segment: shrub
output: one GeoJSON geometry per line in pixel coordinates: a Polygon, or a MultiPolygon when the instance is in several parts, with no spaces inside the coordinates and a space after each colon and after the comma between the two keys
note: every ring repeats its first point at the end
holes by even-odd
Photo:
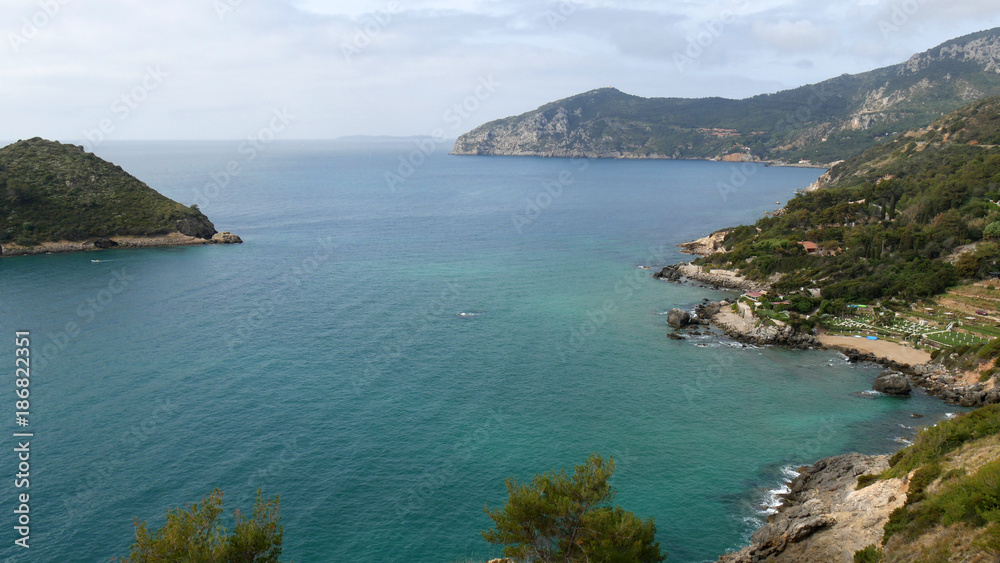
{"type": "Polygon", "coordinates": [[[615,492],[607,482],[614,471],[614,459],[605,462],[598,454],[592,454],[585,465],[577,466],[571,478],[565,471],[536,475],[529,484],[519,484],[512,478],[505,481],[510,499],[502,509],[484,509],[495,524],[495,528],[481,533],[488,542],[505,546],[503,552],[507,557],[545,562],[623,561],[642,563],[663,561],[665,557],[655,539],[656,526],[652,519],[645,521],[613,504],[615,492]]]}
{"type": "Polygon", "coordinates": [[[120,559],[121,563],[146,563],[162,561],[180,561],[203,562],[214,561],[260,563],[277,563],[282,550],[283,528],[280,523],[279,498],[264,500],[259,489],[252,518],[242,517],[238,509],[235,513],[235,527],[231,535],[216,522],[223,510],[222,491],[216,489],[199,503],[188,505],[186,509],[177,508],[168,513],[166,524],[158,530],[150,531],[145,522],[136,524],[135,540],[132,544],[129,557],[120,559]]]}
{"type": "Polygon", "coordinates": [[[854,554],[854,563],[881,563],[885,561],[885,553],[879,545],[872,544],[859,551],[854,554]]]}

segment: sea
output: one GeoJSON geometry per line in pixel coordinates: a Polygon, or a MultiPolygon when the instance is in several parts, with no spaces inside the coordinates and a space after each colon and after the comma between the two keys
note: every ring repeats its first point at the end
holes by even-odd
{"type": "Polygon", "coordinates": [[[797,468],[836,453],[892,453],[925,426],[961,410],[918,392],[904,400],[870,393],[878,366],[851,364],[837,352],[743,346],[711,331],[679,342],[667,338],[666,311],[733,296],[728,292],[662,282],[650,277],[657,267],[689,259],[674,246],[725,227],[749,223],[784,204],[823,171],[737,163],[449,156],[449,146],[434,139],[354,139],[345,141],[201,142],[104,142],[93,150],[172,199],[198,206],[222,229],[242,236],[243,245],[120,250],[0,259],[0,355],[8,374],[0,403],[7,432],[1,456],[0,559],[33,562],[97,562],[128,555],[137,522],[162,527],[166,513],[222,489],[228,526],[234,510],[250,513],[256,494],[280,498],[284,559],[300,562],[472,562],[501,556],[479,533],[492,525],[484,509],[504,506],[506,480],[583,464],[591,453],[615,458],[616,504],[656,523],[658,541],[672,562],[703,562],[745,545],[797,468]],[[30,404],[15,405],[16,331],[30,333],[30,404]],[[14,544],[27,532],[29,548],[14,544]]]}

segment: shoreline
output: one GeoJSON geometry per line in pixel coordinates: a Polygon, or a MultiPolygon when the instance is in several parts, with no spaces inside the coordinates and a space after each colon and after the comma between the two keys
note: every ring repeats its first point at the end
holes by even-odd
{"type": "MultiPolygon", "coordinates": [[[[931,395],[951,404],[966,407],[978,407],[1000,402],[1000,386],[988,387],[982,383],[968,380],[965,374],[955,373],[942,366],[932,363],[929,354],[923,357],[918,350],[886,341],[879,341],[875,344],[857,339],[827,335],[800,334],[788,326],[761,326],[748,310],[741,309],[739,314],[729,311],[730,301],[721,301],[698,305],[695,310],[699,317],[707,320],[734,340],[760,346],[779,346],[791,349],[817,349],[841,352],[853,363],[872,363],[901,374],[931,395]],[[923,362],[913,361],[926,358],[923,362]]],[[[654,278],[674,283],[695,285],[715,290],[726,290],[743,292],[771,290],[770,285],[751,281],[731,271],[713,269],[706,272],[704,268],[687,263],[667,265],[653,275],[654,278]]]]}
{"type": "Polygon", "coordinates": [[[181,246],[193,246],[217,244],[239,244],[243,242],[239,237],[227,231],[215,233],[211,239],[206,239],[185,235],[176,231],[165,235],[147,236],[114,236],[81,241],[55,241],[45,242],[35,246],[27,247],[11,244],[0,245],[0,258],[8,257],[77,252],[90,252],[111,249],[149,248],[181,246]]]}
{"type": "Polygon", "coordinates": [[[780,160],[727,160],[721,157],[681,158],[659,154],[645,155],[603,155],[582,151],[567,151],[543,153],[535,151],[529,151],[521,153],[489,153],[457,152],[454,148],[447,154],[454,156],[522,157],[615,160],[661,160],[714,162],[736,164],[758,164],[770,167],[805,168],[829,170],[832,166],[828,164],[792,163],[780,160]]]}

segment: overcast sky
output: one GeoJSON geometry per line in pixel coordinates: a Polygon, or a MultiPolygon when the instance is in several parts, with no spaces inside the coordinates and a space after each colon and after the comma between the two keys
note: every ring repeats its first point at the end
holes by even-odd
{"type": "Polygon", "coordinates": [[[632,0],[362,0],[4,0],[0,20],[0,115],[4,139],[41,137],[78,142],[99,130],[106,139],[239,139],[277,123],[284,138],[331,138],[350,135],[429,135],[437,130],[452,138],[484,122],[534,109],[541,104],[606,85],[640,96],[745,98],[896,63],[954,37],[1000,25],[998,0],[724,0],[696,1],[632,0]]]}

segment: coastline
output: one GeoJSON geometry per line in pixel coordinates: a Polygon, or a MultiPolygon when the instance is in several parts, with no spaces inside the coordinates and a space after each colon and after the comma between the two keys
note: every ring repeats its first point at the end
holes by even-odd
{"type": "MultiPolygon", "coordinates": [[[[910,479],[886,479],[856,491],[859,476],[878,474],[888,468],[890,455],[869,456],[853,453],[821,459],[810,466],[799,468],[797,477],[785,485],[790,491],[782,496],[777,511],[752,536],[748,545],[739,550],[721,555],[715,563],[756,563],[764,560],[779,563],[808,563],[815,561],[852,563],[856,552],[870,545],[881,545],[884,528],[892,513],[906,502],[910,479]]],[[[979,407],[1000,402],[1000,386],[987,387],[964,373],[954,373],[932,362],[932,356],[925,351],[882,340],[874,341],[846,336],[799,334],[790,326],[765,326],[743,302],[734,311],[732,302],[724,301],[702,303],[694,308],[697,318],[714,325],[735,340],[756,345],[780,346],[791,349],[818,349],[835,351],[845,355],[850,363],[872,363],[899,374],[931,395],[951,404],[967,407],[979,407]]],[[[689,263],[664,266],[652,277],[668,282],[741,292],[768,291],[771,286],[749,280],[733,271],[706,269],[689,263]]],[[[679,245],[683,252],[701,256],[719,252],[726,231],[719,231],[699,240],[679,245]]],[[[682,328],[670,336],[679,339],[682,328]]]]}
{"type": "Polygon", "coordinates": [[[151,236],[114,236],[83,241],[63,241],[45,242],[35,246],[27,247],[10,244],[0,245],[0,257],[25,256],[32,255],[77,252],[85,252],[110,249],[170,247],[175,246],[191,246],[215,244],[239,244],[243,241],[237,236],[229,232],[218,232],[210,239],[206,239],[185,235],[177,231],[163,235],[151,236]]]}
{"type": "MultiPolygon", "coordinates": [[[[741,308],[737,314],[730,310],[733,303],[722,301],[699,304],[694,310],[699,318],[707,320],[731,338],[740,342],[761,346],[779,346],[792,349],[813,349],[830,350],[842,353],[853,363],[871,363],[901,374],[928,393],[949,403],[965,407],[978,407],[1000,402],[1000,386],[988,387],[977,381],[971,381],[966,374],[956,373],[931,362],[930,355],[921,351],[886,341],[874,344],[866,340],[826,335],[799,334],[789,326],[762,326],[747,308],[741,308]]],[[[709,270],[687,263],[667,265],[653,275],[654,278],[674,283],[691,284],[718,290],[729,290],[742,292],[768,291],[771,286],[751,281],[728,270],[709,270]]]]}
{"type": "Polygon", "coordinates": [[[809,563],[813,562],[852,563],[856,552],[869,545],[881,543],[884,527],[893,511],[905,503],[908,486],[902,479],[888,479],[855,491],[859,476],[876,475],[889,468],[889,455],[871,456],[853,453],[823,459],[812,465],[798,469],[798,475],[787,485],[788,489],[774,515],[752,535],[750,544],[740,550],[722,555],[716,563],[753,563],[766,560],[778,563],[809,563]]]}
{"type": "Polygon", "coordinates": [[[668,155],[656,154],[619,153],[613,154],[588,151],[566,150],[555,150],[547,152],[532,151],[514,152],[486,152],[460,151],[455,146],[448,154],[452,156],[480,156],[503,157],[526,157],[549,158],[584,159],[631,160],[670,160],[760,164],[769,167],[830,169],[832,164],[792,163],[781,160],[766,160],[757,158],[728,160],[724,157],[703,157],[681,158],[668,155]]]}

